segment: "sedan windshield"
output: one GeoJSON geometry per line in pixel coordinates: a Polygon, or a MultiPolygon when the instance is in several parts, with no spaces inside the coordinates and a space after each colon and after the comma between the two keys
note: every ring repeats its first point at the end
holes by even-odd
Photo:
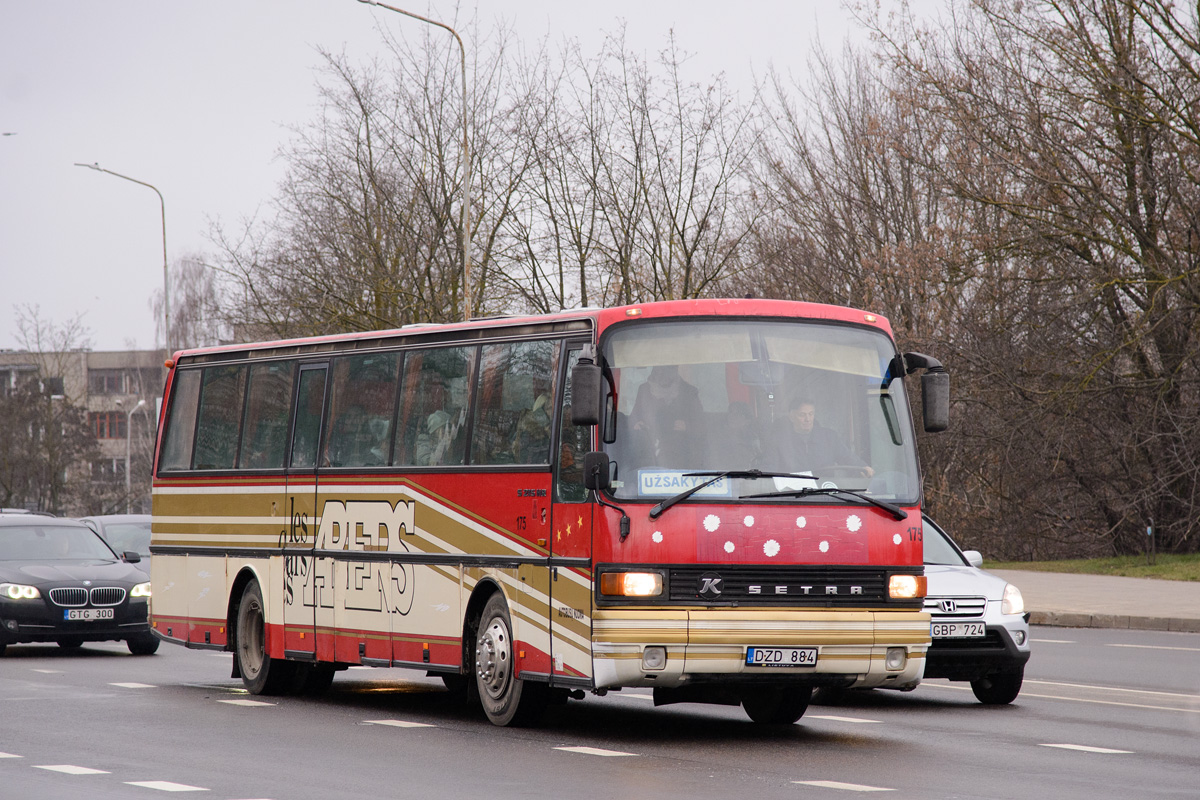
{"type": "MultiPolygon", "coordinates": [[[[893,342],[878,330],[839,324],[781,321],[709,320],[678,322],[644,322],[620,328],[605,340],[604,355],[612,376],[616,404],[615,427],[606,431],[607,451],[615,466],[613,492],[618,499],[668,499],[709,480],[715,473],[738,472],[693,493],[694,499],[748,499],[748,495],[810,488],[849,489],[900,504],[915,502],[919,490],[913,434],[903,382],[891,373],[896,353],[893,342]],[[770,475],[744,475],[757,469],[770,475]]],[[[828,497],[797,494],[769,502],[830,502],[828,497]]]]}
{"type": "Polygon", "coordinates": [[[98,560],[116,560],[115,554],[96,533],[87,527],[27,525],[0,528],[0,560],[17,561],[98,560]]]}

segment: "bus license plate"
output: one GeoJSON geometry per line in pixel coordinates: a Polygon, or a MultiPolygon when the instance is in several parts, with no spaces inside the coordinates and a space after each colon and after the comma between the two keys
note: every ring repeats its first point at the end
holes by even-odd
{"type": "Polygon", "coordinates": [[[64,619],[71,621],[86,621],[107,620],[114,619],[114,609],[110,608],[90,609],[70,609],[64,611],[64,619]]]}
{"type": "Polygon", "coordinates": [[[816,665],[818,652],[816,648],[749,647],[746,654],[745,665],[755,667],[812,667],[816,665]]]}
{"type": "Polygon", "coordinates": [[[931,635],[933,639],[946,638],[980,638],[986,636],[986,627],[984,623],[978,622],[940,623],[936,622],[931,624],[931,635]]]}

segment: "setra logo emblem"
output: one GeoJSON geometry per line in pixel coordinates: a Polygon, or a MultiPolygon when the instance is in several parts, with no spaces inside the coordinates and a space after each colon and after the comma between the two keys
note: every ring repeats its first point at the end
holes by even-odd
{"type": "Polygon", "coordinates": [[[700,576],[698,582],[698,594],[701,598],[711,600],[719,598],[722,593],[722,585],[723,579],[719,574],[709,572],[700,576]]]}

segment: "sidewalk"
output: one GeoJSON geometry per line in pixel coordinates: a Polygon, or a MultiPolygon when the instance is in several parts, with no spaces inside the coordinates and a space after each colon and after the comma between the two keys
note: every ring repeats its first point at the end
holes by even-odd
{"type": "Polygon", "coordinates": [[[1125,628],[1168,631],[1200,632],[1200,583],[1138,578],[1008,570],[996,570],[992,572],[1017,586],[1022,592],[1032,624],[1067,627],[1125,628]]]}

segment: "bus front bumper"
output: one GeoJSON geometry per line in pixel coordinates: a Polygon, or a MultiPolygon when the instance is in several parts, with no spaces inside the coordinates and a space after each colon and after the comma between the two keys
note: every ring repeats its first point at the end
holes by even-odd
{"type": "Polygon", "coordinates": [[[596,689],[640,686],[673,688],[696,682],[790,682],[858,688],[888,687],[911,688],[920,682],[930,641],[930,616],[919,611],[853,610],[685,609],[597,610],[593,622],[593,671],[596,689]],[[796,667],[746,665],[749,648],[793,648],[815,651],[815,664],[796,667]]]}

